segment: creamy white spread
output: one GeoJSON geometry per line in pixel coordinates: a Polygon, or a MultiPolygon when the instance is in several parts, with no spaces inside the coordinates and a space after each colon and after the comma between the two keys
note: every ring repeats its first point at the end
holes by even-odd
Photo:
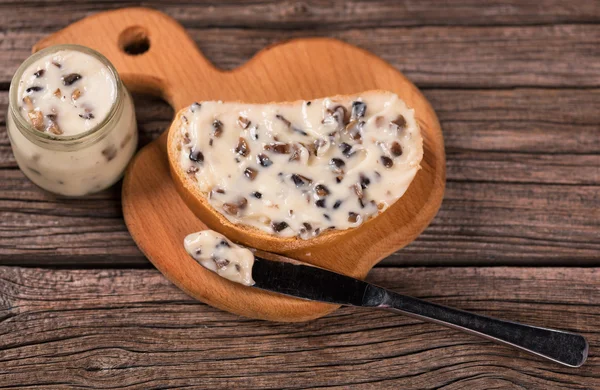
{"type": "Polygon", "coordinates": [[[30,122],[35,129],[57,135],[74,135],[91,129],[104,120],[116,98],[117,92],[117,85],[114,77],[108,67],[95,57],[82,52],[70,50],[63,50],[44,56],[30,65],[23,73],[18,86],[18,98],[21,103],[21,115],[30,122]]]}
{"type": "Polygon", "coordinates": [[[328,229],[342,230],[356,227],[383,211],[403,195],[419,169],[423,153],[422,138],[413,111],[395,93],[374,91],[353,96],[319,99],[288,104],[253,104],[210,102],[195,103],[182,112],[180,119],[181,144],[180,165],[197,184],[212,206],[234,223],[249,225],[268,233],[286,237],[297,236],[306,239],[313,237],[328,229]]]}
{"type": "Polygon", "coordinates": [[[254,255],[249,249],[241,247],[231,242],[224,236],[212,230],[206,230],[188,235],[184,240],[184,245],[187,252],[199,263],[206,268],[229,280],[246,285],[250,286],[254,284],[252,277],[252,268],[254,261],[254,255]]]}
{"type": "Polygon", "coordinates": [[[131,97],[125,88],[119,84],[106,65],[92,55],[75,50],[61,50],[41,57],[24,70],[16,85],[14,80],[10,90],[17,87],[17,102],[13,102],[19,110],[14,114],[23,116],[34,128],[33,134],[52,135],[55,139],[50,142],[37,142],[24,134],[16,117],[8,114],[7,127],[15,159],[22,171],[38,186],[55,193],[70,196],[80,196],[103,190],[118,180],[135,152],[138,138],[134,107],[131,97]],[[65,136],[75,136],[90,130],[104,121],[113,105],[117,104],[114,115],[109,122],[98,128],[99,133],[88,135],[81,134],[83,138],[98,136],[88,142],[75,142],[72,146],[58,145],[69,141],[65,136]]]}

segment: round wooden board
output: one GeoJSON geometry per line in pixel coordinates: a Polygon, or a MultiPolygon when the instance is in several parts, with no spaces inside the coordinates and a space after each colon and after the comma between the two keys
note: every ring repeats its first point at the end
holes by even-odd
{"type": "MultiPolygon", "coordinates": [[[[424,137],[424,156],[422,167],[405,195],[382,215],[343,235],[343,239],[331,241],[309,250],[281,252],[285,255],[356,277],[363,278],[378,261],[411,242],[425,229],[441,205],[445,184],[445,157],[442,133],[435,113],[420,91],[398,71],[381,59],[363,50],[336,40],[324,38],[301,39],[279,43],[262,50],[245,65],[232,71],[218,70],[205,59],[181,26],[171,18],[157,11],[141,8],[130,8],[93,15],[69,26],[36,44],[33,51],[58,43],[74,43],[88,46],[102,53],[114,64],[127,87],[133,92],[153,94],[164,97],[176,111],[196,101],[208,100],[241,101],[252,103],[306,99],[378,89],[394,91],[414,109],[424,137]],[[122,49],[127,46],[142,47],[147,39],[150,49],[140,55],[129,55],[122,49]]],[[[125,221],[132,236],[141,250],[164,275],[191,296],[219,308],[245,316],[277,321],[303,321],[319,317],[335,310],[336,306],[300,300],[268,293],[229,282],[204,269],[188,256],[183,247],[183,239],[188,233],[207,228],[186,206],[177,193],[170,177],[166,151],[166,131],[158,139],[141,150],[130,164],[123,185],[122,202],[125,221]]]]}

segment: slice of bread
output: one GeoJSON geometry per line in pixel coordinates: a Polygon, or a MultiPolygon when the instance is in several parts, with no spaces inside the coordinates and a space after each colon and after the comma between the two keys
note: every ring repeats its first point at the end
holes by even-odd
{"type": "MultiPolygon", "coordinates": [[[[185,143],[184,134],[180,129],[188,123],[186,115],[191,107],[187,107],[178,112],[169,130],[167,146],[171,176],[180,195],[189,208],[211,229],[218,231],[234,241],[266,251],[288,253],[292,251],[313,248],[323,245],[328,245],[357,229],[364,229],[373,224],[377,216],[369,219],[356,228],[341,230],[329,229],[310,239],[303,239],[296,236],[287,237],[269,233],[250,225],[234,223],[210,204],[207,192],[202,191],[194,176],[189,174],[181,162],[181,148],[185,143]]],[[[328,98],[333,101],[347,101],[358,97],[367,98],[380,94],[390,95],[392,92],[375,90],[348,96],[342,95],[328,98]]],[[[287,106],[302,105],[303,101],[292,102],[272,103],[280,107],[287,106]]],[[[417,168],[422,156],[422,142],[420,133],[415,125],[421,145],[420,155],[417,162],[417,168]]],[[[416,123],[413,114],[412,123],[416,123]]]]}

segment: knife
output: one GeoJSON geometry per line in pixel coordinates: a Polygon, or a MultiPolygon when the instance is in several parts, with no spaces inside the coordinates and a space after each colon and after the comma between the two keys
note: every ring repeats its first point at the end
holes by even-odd
{"type": "Polygon", "coordinates": [[[281,256],[255,250],[255,260],[252,270],[252,277],[255,283],[252,287],[303,299],[342,305],[386,310],[442,325],[485,338],[498,343],[505,344],[570,367],[579,367],[586,361],[589,347],[587,340],[581,335],[563,331],[527,325],[480,315],[448,307],[397,293],[363,281],[317,267],[304,264],[281,256]],[[268,256],[279,261],[264,259],[268,256]]]}

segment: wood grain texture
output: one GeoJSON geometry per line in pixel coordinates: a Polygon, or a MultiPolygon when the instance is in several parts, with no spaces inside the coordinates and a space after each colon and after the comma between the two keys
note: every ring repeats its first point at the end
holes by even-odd
{"type": "MultiPolygon", "coordinates": [[[[285,38],[313,35],[338,37],[375,53],[393,64],[419,85],[438,113],[444,130],[448,162],[446,199],[436,219],[419,239],[381,264],[461,264],[482,261],[492,264],[599,264],[600,121],[595,102],[599,101],[599,38],[600,4],[597,0],[487,1],[467,0],[443,2],[426,0],[392,1],[232,1],[120,2],[109,0],[83,0],[66,4],[58,1],[0,0],[0,187],[0,263],[84,267],[149,266],[129,236],[122,221],[118,187],[78,202],[52,197],[36,189],[17,169],[4,131],[8,84],[15,70],[37,40],[92,13],[122,6],[147,5],[163,10],[183,24],[212,64],[229,70],[244,63],[263,46],[285,38]]],[[[10,268],[0,269],[0,387],[64,388],[68,385],[141,388],[176,386],[273,388],[288,387],[417,388],[600,388],[598,268],[486,268],[374,269],[371,280],[406,293],[467,309],[544,326],[564,327],[584,333],[592,343],[590,359],[582,369],[568,370],[459,333],[391,314],[345,309],[311,323],[291,325],[245,320],[195,302],[164,280],[156,270],[55,270],[10,268]]],[[[136,109],[142,143],[147,143],[168,127],[173,113],[165,103],[137,96],[136,109]]]]}
{"type": "Polygon", "coordinates": [[[57,270],[0,267],[0,387],[37,386],[45,388],[85,387],[112,388],[118,385],[129,388],[197,387],[214,389],[239,388],[290,388],[323,387],[397,389],[447,388],[451,389],[504,388],[548,389],[552,388],[589,389],[600,387],[600,303],[597,292],[600,268],[429,268],[375,269],[368,280],[398,291],[468,310],[542,326],[562,328],[584,334],[590,342],[590,357],[580,369],[569,369],[469,335],[398,315],[370,310],[344,308],[324,318],[303,324],[270,323],[238,317],[199,303],[186,296],[153,270],[57,270]]]}
{"type": "Polygon", "coordinates": [[[197,211],[190,192],[183,189],[179,177],[169,165],[178,163],[171,153],[172,144],[169,140],[169,162],[167,158],[166,133],[137,153],[129,165],[123,182],[122,201],[124,218],[130,234],[140,249],[166,277],[193,297],[219,308],[249,317],[280,321],[305,321],[330,313],[335,306],[246,289],[238,284],[225,281],[201,266],[188,255],[182,245],[183,238],[193,231],[213,229],[244,245],[281,254],[355,277],[364,277],[377,262],[414,240],[428,225],[440,207],[445,187],[445,152],[440,126],[434,111],[418,89],[393,67],[372,54],[337,40],[323,38],[301,39],[281,43],[262,50],[246,65],[230,72],[219,71],[207,62],[180,24],[165,14],[146,8],[129,8],[93,15],[52,34],[34,45],[34,51],[58,44],[81,44],[99,51],[111,61],[124,83],[132,92],[149,93],[163,97],[177,111],[197,101],[216,100],[256,103],[281,102],[339,95],[351,95],[370,90],[391,90],[414,109],[423,139],[423,155],[421,169],[400,201],[361,228],[323,234],[309,241],[298,239],[278,239],[255,230],[247,231],[205,208],[197,211]],[[127,32],[136,30],[151,41],[148,51],[135,57],[127,53],[123,43],[134,37],[127,32]]]}
{"type": "MultiPolygon", "coordinates": [[[[566,24],[516,27],[480,26],[461,26],[451,27],[439,26],[406,28],[402,27],[381,27],[353,28],[345,30],[297,30],[221,28],[191,28],[186,29],[204,55],[220,68],[231,69],[242,65],[262,48],[286,39],[317,36],[336,38],[370,51],[395,66],[419,87],[470,88],[557,87],[600,87],[600,52],[596,49],[600,44],[600,24],[566,24]]],[[[28,56],[33,45],[53,30],[0,30],[0,59],[3,65],[0,69],[0,83],[8,83],[20,63],[28,56]]],[[[56,29],[66,27],[60,24],[56,29]]]]}
{"type": "MultiPolygon", "coordinates": [[[[492,262],[496,264],[598,264],[600,249],[599,231],[600,143],[600,118],[591,102],[600,99],[600,90],[549,90],[521,89],[502,91],[472,90],[464,91],[429,89],[424,92],[438,113],[444,130],[447,154],[447,190],[442,208],[428,229],[412,244],[383,261],[384,265],[417,264],[467,264],[492,262]],[[510,205],[520,203],[519,208],[512,210],[510,205]],[[570,212],[574,218],[565,218],[570,212]]],[[[57,199],[38,190],[17,169],[5,132],[0,130],[0,216],[4,228],[0,230],[0,264],[69,264],[92,265],[113,264],[142,266],[148,264],[131,239],[122,221],[119,196],[120,188],[114,188],[83,200],[57,199]]],[[[173,113],[169,106],[153,98],[136,96],[135,101],[142,146],[169,127],[173,113]]],[[[0,91],[0,125],[5,123],[6,93],[0,91]]]]}
{"type": "Polygon", "coordinates": [[[130,233],[141,250],[166,277],[193,297],[222,309],[249,317],[280,321],[303,321],[327,314],[333,306],[246,289],[235,283],[226,282],[191,259],[180,244],[189,232],[211,228],[244,245],[281,254],[356,277],[364,277],[377,262],[414,240],[430,222],[441,205],[445,184],[445,154],[440,126],[434,111],[418,89],[397,70],[372,54],[337,40],[321,38],[295,40],[274,45],[261,51],[244,66],[229,72],[219,71],[209,64],[179,23],[165,14],[145,8],[130,8],[100,13],[77,22],[37,43],[34,51],[56,44],[67,43],[83,44],[101,52],[112,62],[127,87],[134,92],[147,92],[160,95],[177,111],[197,101],[218,100],[254,103],[281,102],[339,95],[350,95],[369,90],[391,90],[415,110],[423,140],[424,154],[420,171],[403,197],[384,213],[358,229],[326,233],[311,240],[277,238],[254,230],[250,231],[228,221],[209,207],[195,208],[200,204],[185,187],[173,166],[178,160],[173,155],[173,132],[166,147],[166,132],[138,153],[128,167],[123,183],[122,199],[124,218],[130,233]],[[134,28],[151,39],[150,50],[139,56],[128,55],[117,43],[128,39],[126,33],[134,28]],[[169,162],[165,153],[169,148],[169,162]]]}
{"type": "Polygon", "coordinates": [[[23,1],[1,0],[0,5],[0,24],[10,29],[56,30],[96,12],[125,7],[142,6],[155,8],[177,19],[187,28],[203,28],[217,26],[221,28],[252,28],[325,30],[380,26],[412,26],[435,25],[449,26],[460,25],[526,25],[580,23],[595,23],[600,17],[600,3],[596,0],[572,0],[567,3],[560,0],[547,0],[536,2],[526,2],[518,0],[480,2],[476,0],[449,1],[443,2],[432,0],[410,0],[401,2],[385,0],[355,0],[341,1],[325,0],[297,1],[293,0],[277,1],[258,0],[217,2],[209,0],[183,0],[172,2],[157,0],[144,1],[82,0],[68,5],[68,9],[58,1],[27,0],[23,1]],[[13,4],[19,5],[17,10],[13,4]]]}

